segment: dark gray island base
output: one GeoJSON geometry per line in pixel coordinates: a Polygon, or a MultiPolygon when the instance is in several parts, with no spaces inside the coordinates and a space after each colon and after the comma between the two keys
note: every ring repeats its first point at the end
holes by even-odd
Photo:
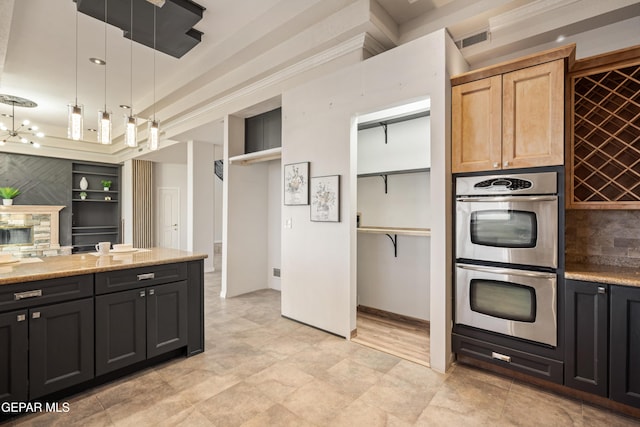
{"type": "Polygon", "coordinates": [[[204,351],[204,255],[169,249],[155,248],[127,254],[112,254],[105,256],[86,254],[55,257],[37,262],[19,262],[0,268],[0,421],[40,409],[50,408],[65,397],[175,357],[188,357],[204,351]]]}

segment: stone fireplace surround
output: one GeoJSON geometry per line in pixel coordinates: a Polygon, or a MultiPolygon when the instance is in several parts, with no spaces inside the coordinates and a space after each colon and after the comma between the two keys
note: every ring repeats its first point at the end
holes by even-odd
{"type": "Polygon", "coordinates": [[[62,253],[70,252],[70,248],[61,248],[59,242],[59,212],[66,206],[40,205],[15,205],[11,206],[0,206],[0,227],[33,227],[33,242],[28,244],[8,244],[0,245],[0,250],[4,253],[11,253],[16,257],[20,258],[41,256],[53,256],[62,253]]]}

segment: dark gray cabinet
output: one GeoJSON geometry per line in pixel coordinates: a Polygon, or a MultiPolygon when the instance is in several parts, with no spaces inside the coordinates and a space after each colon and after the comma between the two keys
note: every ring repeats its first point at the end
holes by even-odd
{"type": "Polygon", "coordinates": [[[565,380],[565,385],[577,389],[608,397],[613,400],[628,405],[640,408],[640,366],[637,362],[640,358],[640,288],[567,280],[565,293],[566,299],[565,338],[567,346],[565,380]]]}
{"type": "Polygon", "coordinates": [[[611,286],[610,349],[610,399],[629,405],[640,408],[640,288],[617,286],[611,286]]]}
{"type": "Polygon", "coordinates": [[[95,300],[96,324],[96,375],[101,375],[146,359],[146,303],[145,299],[146,293],[144,289],[132,290],[97,296],[95,300]]]}
{"type": "Polygon", "coordinates": [[[24,401],[41,397],[94,378],[94,332],[93,275],[82,275],[69,277],[0,286],[0,401],[24,401]]]}
{"type": "Polygon", "coordinates": [[[95,244],[102,241],[108,241],[113,244],[120,242],[120,204],[119,200],[120,178],[120,165],[94,163],[72,163],[72,243],[74,252],[83,252],[94,251],[95,244]],[[82,177],[88,182],[88,189],[81,188],[82,177]],[[111,185],[108,190],[104,189],[102,181],[110,181],[111,185]],[[83,192],[86,196],[83,200],[81,196],[83,192]]]}
{"type": "Polygon", "coordinates": [[[84,299],[29,309],[29,398],[34,399],[69,387],[94,378],[94,327],[93,297],[84,299]]]}
{"type": "Polygon", "coordinates": [[[565,283],[565,342],[565,385],[584,391],[603,396],[608,396],[608,342],[609,306],[608,285],[568,280],[565,283]]]}
{"type": "Polygon", "coordinates": [[[187,345],[188,330],[187,317],[187,281],[175,282],[96,296],[96,375],[102,375],[187,345]]]}
{"type": "Polygon", "coordinates": [[[28,373],[28,323],[26,320],[27,310],[23,310],[2,314],[0,314],[0,402],[5,401],[26,401],[28,396],[28,389],[27,385],[28,373]]]}
{"type": "Polygon", "coordinates": [[[245,119],[245,153],[250,153],[278,147],[281,147],[282,131],[282,126],[281,107],[271,111],[245,119]]]}

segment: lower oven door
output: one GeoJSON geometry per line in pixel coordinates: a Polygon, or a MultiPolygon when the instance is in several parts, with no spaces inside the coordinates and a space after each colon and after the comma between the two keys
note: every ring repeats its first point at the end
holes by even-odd
{"type": "Polygon", "coordinates": [[[549,345],[553,347],[557,347],[557,277],[555,273],[540,272],[464,264],[456,264],[456,300],[455,323],[549,345]]]}

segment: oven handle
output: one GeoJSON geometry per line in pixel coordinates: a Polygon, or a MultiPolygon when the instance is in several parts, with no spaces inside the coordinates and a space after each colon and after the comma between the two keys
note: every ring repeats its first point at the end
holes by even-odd
{"type": "Polygon", "coordinates": [[[455,199],[459,202],[506,202],[537,201],[557,201],[557,196],[496,196],[492,197],[468,197],[455,199]]]}
{"type": "Polygon", "coordinates": [[[540,278],[551,279],[556,278],[556,274],[552,273],[543,272],[525,271],[512,269],[480,266],[465,264],[456,264],[456,267],[469,270],[492,273],[497,274],[505,274],[518,276],[540,278]]]}

